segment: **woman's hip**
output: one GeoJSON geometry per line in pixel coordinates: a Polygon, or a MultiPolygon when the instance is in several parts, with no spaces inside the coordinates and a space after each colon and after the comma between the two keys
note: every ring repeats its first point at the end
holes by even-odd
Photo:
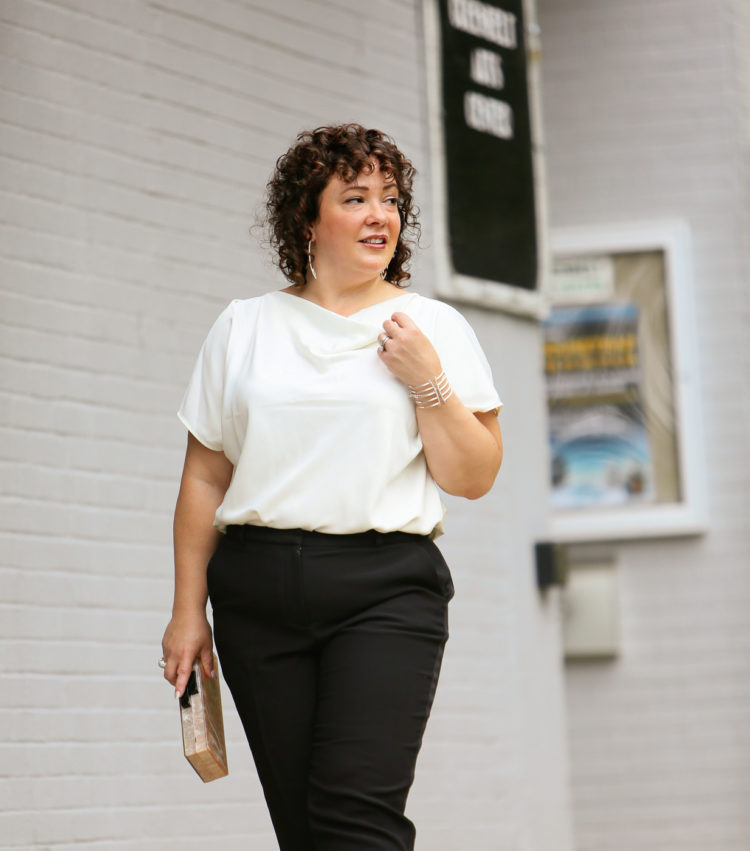
{"type": "Polygon", "coordinates": [[[208,586],[215,617],[229,612],[292,628],[328,631],[351,619],[377,613],[396,628],[424,630],[447,636],[446,607],[454,592],[449,569],[435,544],[426,537],[399,532],[381,533],[372,530],[352,535],[335,535],[297,530],[284,530],[248,526],[230,527],[208,566],[208,586]]]}

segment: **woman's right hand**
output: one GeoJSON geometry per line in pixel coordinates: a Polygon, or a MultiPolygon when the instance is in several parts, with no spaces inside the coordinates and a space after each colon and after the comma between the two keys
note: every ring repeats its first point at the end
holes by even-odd
{"type": "Polygon", "coordinates": [[[166,628],[162,642],[163,659],[165,663],[164,678],[174,686],[176,697],[180,697],[185,689],[195,660],[200,659],[204,674],[213,678],[215,674],[213,667],[213,652],[212,631],[205,614],[198,611],[190,614],[180,613],[174,614],[166,628]]]}

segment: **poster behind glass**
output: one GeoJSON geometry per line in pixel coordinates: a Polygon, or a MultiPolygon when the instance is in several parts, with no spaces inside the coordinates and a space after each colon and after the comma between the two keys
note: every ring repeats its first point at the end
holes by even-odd
{"type": "Polygon", "coordinates": [[[549,424],[551,500],[555,511],[636,506],[675,501],[680,498],[667,315],[662,251],[625,253],[606,258],[580,258],[579,270],[609,271],[611,280],[600,286],[598,294],[590,276],[580,275],[577,290],[572,284],[570,257],[558,271],[566,289],[544,324],[545,366],[549,424]]]}

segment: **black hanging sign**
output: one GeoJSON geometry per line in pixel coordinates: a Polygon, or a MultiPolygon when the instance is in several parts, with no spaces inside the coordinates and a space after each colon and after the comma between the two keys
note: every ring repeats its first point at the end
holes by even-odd
{"type": "Polygon", "coordinates": [[[443,140],[445,157],[447,238],[452,269],[459,275],[536,291],[538,275],[538,248],[531,129],[522,0],[439,0],[443,140]]]}

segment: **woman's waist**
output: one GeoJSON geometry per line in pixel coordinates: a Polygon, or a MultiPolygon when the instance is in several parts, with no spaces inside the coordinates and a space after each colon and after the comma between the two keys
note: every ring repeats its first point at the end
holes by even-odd
{"type": "Polygon", "coordinates": [[[400,531],[381,531],[374,529],[356,532],[338,533],[324,532],[299,528],[277,528],[269,526],[250,524],[234,524],[226,526],[225,531],[226,536],[237,540],[284,544],[295,543],[306,546],[330,546],[345,547],[380,546],[429,539],[430,535],[400,531]]]}

